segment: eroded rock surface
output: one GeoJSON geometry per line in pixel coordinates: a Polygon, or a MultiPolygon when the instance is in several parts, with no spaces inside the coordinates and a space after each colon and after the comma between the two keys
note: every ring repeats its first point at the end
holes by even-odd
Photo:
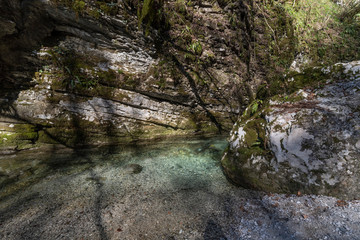
{"type": "MultiPolygon", "coordinates": [[[[1,117],[0,148],[7,152],[34,147],[39,143],[60,143],[70,146],[85,144],[93,145],[127,143],[133,141],[169,136],[204,134],[211,134],[229,131],[242,107],[239,97],[243,100],[248,98],[237,89],[243,77],[235,74],[244,64],[240,62],[234,64],[239,50],[228,44],[224,36],[232,36],[237,32],[230,27],[230,21],[226,16],[225,11],[217,4],[201,4],[187,8],[186,17],[197,19],[190,28],[176,25],[164,35],[169,35],[169,40],[165,40],[153,29],[149,35],[139,29],[136,8],[119,3],[117,4],[97,2],[83,9],[73,9],[60,1],[37,1],[1,1],[1,14],[0,25],[3,29],[0,34],[0,64],[2,85],[0,103],[1,117]],[[14,122],[30,126],[25,129],[8,127],[14,122]],[[196,36],[200,34],[211,34],[211,37],[191,40],[190,36],[196,36]],[[200,50],[191,50],[191,44],[198,46],[200,50]],[[177,35],[188,35],[183,42],[177,35]],[[96,4],[103,4],[96,10],[96,4]],[[214,24],[214,17],[219,25],[214,24]]],[[[178,3],[171,1],[165,6],[175,11],[178,3]]]]}
{"type": "Polygon", "coordinates": [[[230,145],[222,160],[226,174],[236,183],[244,186],[267,191],[293,193],[300,192],[329,195],[347,198],[359,198],[359,194],[360,166],[359,167],[360,151],[360,62],[352,62],[347,64],[337,64],[331,68],[321,70],[329,73],[334,68],[343,69],[341,75],[337,74],[339,80],[334,81],[328,80],[325,86],[316,90],[309,89],[301,90],[287,97],[274,97],[261,111],[255,112],[253,103],[236,124],[231,134],[230,145]]]}

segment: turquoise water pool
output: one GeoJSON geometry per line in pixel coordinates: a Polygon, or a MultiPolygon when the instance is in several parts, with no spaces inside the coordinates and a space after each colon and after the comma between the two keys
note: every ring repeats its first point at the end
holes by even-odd
{"type": "Polygon", "coordinates": [[[0,156],[0,239],[10,240],[29,239],[39,240],[44,239],[122,239],[155,239],[192,239],[216,240],[225,239],[233,240],[244,239],[266,240],[273,239],[358,239],[360,232],[360,201],[353,201],[342,207],[337,207],[338,199],[322,196],[304,196],[262,193],[237,187],[228,182],[221,169],[220,160],[227,143],[223,137],[209,139],[187,139],[158,142],[150,145],[117,146],[75,150],[57,146],[0,156]]]}

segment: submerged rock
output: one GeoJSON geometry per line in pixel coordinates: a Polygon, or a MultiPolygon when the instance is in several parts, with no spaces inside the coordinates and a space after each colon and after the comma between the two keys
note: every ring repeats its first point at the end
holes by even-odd
{"type": "MultiPolygon", "coordinates": [[[[360,62],[354,62],[347,64],[336,64],[337,69],[342,69],[341,79],[333,82],[329,79],[323,88],[316,90],[301,90],[296,93],[282,99],[278,96],[263,106],[262,111],[255,111],[260,102],[252,104],[238,121],[232,131],[229,146],[223,157],[222,162],[225,172],[230,179],[241,186],[274,192],[295,193],[299,191],[305,193],[330,195],[345,198],[358,198],[360,194],[360,187],[358,183],[360,179],[360,167],[359,163],[360,155],[360,62]]],[[[330,69],[324,69],[325,73],[330,69]]]]}
{"type": "Polygon", "coordinates": [[[132,174],[136,174],[140,173],[143,169],[144,168],[140,165],[138,164],[129,164],[125,166],[124,169],[126,173],[132,174]]]}

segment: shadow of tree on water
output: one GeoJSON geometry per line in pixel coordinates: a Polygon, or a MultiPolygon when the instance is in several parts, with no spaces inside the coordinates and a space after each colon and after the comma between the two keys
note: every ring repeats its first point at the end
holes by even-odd
{"type": "Polygon", "coordinates": [[[204,240],[212,240],[216,239],[221,240],[226,240],[228,239],[225,235],[222,230],[222,228],[218,223],[211,219],[209,219],[206,224],[206,227],[204,232],[203,235],[204,240]]]}

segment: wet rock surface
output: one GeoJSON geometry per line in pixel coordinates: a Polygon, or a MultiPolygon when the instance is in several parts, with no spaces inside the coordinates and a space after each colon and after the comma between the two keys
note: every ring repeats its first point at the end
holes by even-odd
{"type": "Polygon", "coordinates": [[[143,168],[141,165],[137,164],[129,164],[125,166],[124,165],[124,169],[126,173],[135,174],[136,174],[140,173],[143,169],[143,168]]]}
{"type": "Polygon", "coordinates": [[[20,184],[14,183],[1,188],[0,205],[0,239],[71,239],[75,238],[94,239],[279,239],[357,239],[360,233],[360,200],[346,201],[330,197],[310,195],[301,195],[267,194],[236,187],[227,181],[220,168],[219,160],[222,151],[226,145],[226,141],[221,139],[201,140],[187,139],[186,142],[169,142],[157,145],[118,149],[109,148],[76,152],[63,149],[52,154],[48,150],[42,159],[40,152],[23,156],[24,163],[30,163],[33,158],[37,163],[32,162],[33,179],[24,177],[20,184]],[[119,174],[127,164],[139,164],[145,168],[138,174],[119,174]],[[45,166],[47,170],[45,174],[40,170],[45,166]]]}
{"type": "MultiPolygon", "coordinates": [[[[353,62],[345,64],[336,64],[335,68],[340,69],[342,74],[337,81],[328,80],[326,85],[316,90],[312,89],[301,90],[285,99],[273,98],[266,107],[249,118],[242,117],[232,131],[229,149],[222,160],[225,171],[232,180],[241,185],[267,191],[296,193],[298,191],[309,193],[330,195],[350,199],[358,198],[360,196],[358,183],[360,170],[359,166],[360,152],[359,147],[360,131],[360,114],[359,110],[360,96],[359,91],[360,87],[359,62],[353,62]]],[[[321,70],[330,73],[331,68],[321,70]]]]}

